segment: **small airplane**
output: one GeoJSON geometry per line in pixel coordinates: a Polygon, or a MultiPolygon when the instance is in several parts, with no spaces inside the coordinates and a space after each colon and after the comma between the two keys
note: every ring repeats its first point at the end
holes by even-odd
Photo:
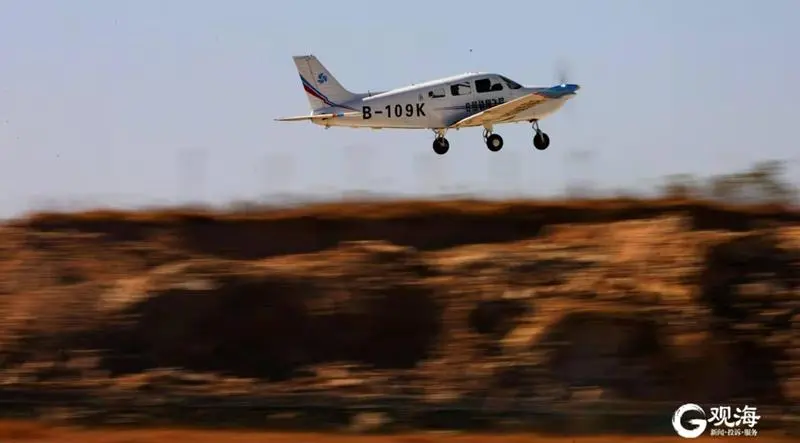
{"type": "Polygon", "coordinates": [[[385,91],[354,93],[345,89],[314,55],[298,55],[293,58],[312,110],[310,115],[279,118],[275,121],[308,121],[328,128],[332,126],[359,128],[429,129],[434,131],[433,151],[441,156],[449,151],[449,143],[445,136],[447,130],[483,126],[483,140],[490,151],[496,152],[503,148],[503,137],[493,132],[494,125],[503,123],[530,122],[534,130],[533,145],[537,150],[546,150],[550,143],[549,136],[539,128],[539,120],[559,110],[567,101],[575,96],[580,87],[576,84],[563,83],[548,87],[524,86],[500,74],[480,72],[467,73],[385,91]]]}

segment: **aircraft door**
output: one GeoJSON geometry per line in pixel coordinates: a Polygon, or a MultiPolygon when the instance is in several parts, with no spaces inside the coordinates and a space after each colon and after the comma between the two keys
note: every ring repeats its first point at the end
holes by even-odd
{"type": "Polygon", "coordinates": [[[479,112],[504,103],[506,100],[507,91],[502,81],[495,76],[487,76],[474,79],[474,97],[468,109],[472,112],[479,112]]]}

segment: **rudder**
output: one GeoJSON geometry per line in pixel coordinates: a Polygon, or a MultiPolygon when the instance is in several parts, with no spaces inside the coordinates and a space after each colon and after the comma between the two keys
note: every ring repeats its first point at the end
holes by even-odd
{"type": "Polygon", "coordinates": [[[302,84],[313,112],[325,108],[340,108],[353,110],[354,108],[344,105],[343,104],[357,97],[342,86],[330,72],[321,63],[314,55],[302,55],[298,56],[292,56],[301,79],[302,84]]]}

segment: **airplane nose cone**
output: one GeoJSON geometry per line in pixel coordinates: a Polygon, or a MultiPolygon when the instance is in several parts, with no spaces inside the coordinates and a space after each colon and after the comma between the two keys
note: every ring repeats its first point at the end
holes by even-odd
{"type": "Polygon", "coordinates": [[[580,85],[574,84],[564,84],[560,85],[563,90],[568,93],[575,93],[580,89],[580,85]]]}
{"type": "Polygon", "coordinates": [[[538,91],[539,93],[551,98],[556,99],[569,96],[575,95],[580,88],[580,86],[576,84],[561,84],[555,86],[544,88],[538,91]]]}

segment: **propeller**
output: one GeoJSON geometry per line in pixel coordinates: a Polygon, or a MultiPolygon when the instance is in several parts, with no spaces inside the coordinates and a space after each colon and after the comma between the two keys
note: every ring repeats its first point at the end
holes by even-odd
{"type": "MultiPolygon", "coordinates": [[[[555,68],[555,76],[556,84],[563,86],[570,83],[569,65],[563,58],[557,61],[555,68]]],[[[570,114],[574,115],[573,113],[574,103],[570,103],[565,107],[565,111],[570,114]]]]}
{"type": "Polygon", "coordinates": [[[562,60],[557,63],[556,68],[556,78],[557,84],[562,85],[567,84],[569,81],[568,71],[568,67],[565,61],[562,60]]]}

